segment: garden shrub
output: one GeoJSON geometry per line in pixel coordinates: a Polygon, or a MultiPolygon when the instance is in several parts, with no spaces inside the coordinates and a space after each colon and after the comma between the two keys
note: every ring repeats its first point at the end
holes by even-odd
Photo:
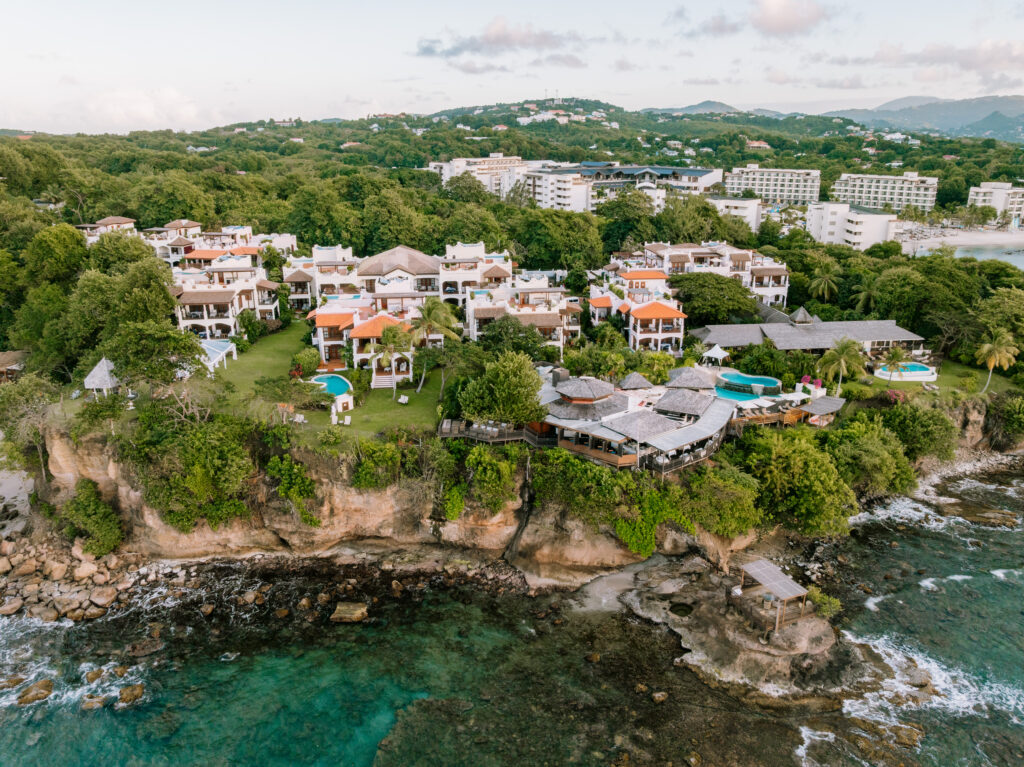
{"type": "Polygon", "coordinates": [[[83,550],[96,556],[104,556],[117,548],[123,541],[124,533],[120,519],[114,509],[101,498],[97,484],[89,479],[83,479],[77,482],[75,496],[57,512],[57,525],[63,525],[65,534],[70,538],[84,537],[83,550]]]}
{"type": "Polygon", "coordinates": [[[358,444],[359,460],[352,478],[352,486],[358,489],[379,489],[389,486],[398,480],[401,466],[401,454],[397,446],[390,442],[379,442],[372,440],[361,440],[358,444]]]}
{"type": "Polygon", "coordinates": [[[832,618],[839,614],[842,610],[842,606],[840,600],[836,597],[826,594],[821,591],[819,587],[813,585],[808,588],[808,598],[817,609],[818,615],[827,620],[832,618]]]}
{"type": "Polygon", "coordinates": [[[312,347],[307,347],[296,353],[292,358],[292,367],[300,369],[303,376],[309,376],[315,374],[321,363],[321,357],[319,351],[312,347]]]}
{"type": "Polygon", "coordinates": [[[469,488],[476,500],[493,513],[499,512],[506,502],[515,498],[515,484],[513,480],[514,464],[509,461],[498,458],[488,446],[478,445],[471,449],[465,463],[471,477],[469,488]]]}
{"type": "Polygon", "coordinates": [[[309,510],[305,501],[315,497],[315,483],[306,475],[306,468],[303,464],[296,462],[289,456],[273,456],[267,464],[267,476],[278,480],[277,492],[283,498],[287,500],[298,513],[301,520],[306,524],[313,527],[321,526],[321,520],[309,510]]]}

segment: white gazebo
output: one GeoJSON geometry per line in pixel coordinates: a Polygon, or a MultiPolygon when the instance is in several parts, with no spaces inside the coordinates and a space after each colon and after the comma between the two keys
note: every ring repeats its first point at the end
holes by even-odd
{"type": "Polygon", "coordinates": [[[233,342],[225,340],[220,340],[209,339],[199,341],[204,352],[203,362],[211,374],[215,371],[216,367],[220,365],[227,368],[227,360],[229,356],[233,359],[237,360],[237,347],[233,342]]]}
{"type": "Polygon", "coordinates": [[[723,349],[720,345],[716,344],[704,353],[701,358],[702,362],[707,359],[714,360],[716,364],[721,365],[722,361],[730,356],[728,352],[723,349]]]}
{"type": "Polygon", "coordinates": [[[120,380],[114,375],[113,368],[113,364],[104,356],[84,379],[84,387],[91,390],[98,395],[101,391],[105,397],[112,390],[117,390],[120,386],[120,380]]]}

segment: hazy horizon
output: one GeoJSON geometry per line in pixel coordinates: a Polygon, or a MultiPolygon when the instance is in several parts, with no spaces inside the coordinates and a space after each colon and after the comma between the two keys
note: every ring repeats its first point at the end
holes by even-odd
{"type": "Polygon", "coordinates": [[[824,0],[745,0],[723,10],[692,1],[626,9],[605,1],[552,4],[531,0],[500,10],[459,0],[424,5],[401,2],[377,5],[301,0],[286,7],[262,0],[243,5],[183,0],[172,11],[142,2],[99,0],[86,6],[66,0],[42,5],[14,4],[3,12],[8,32],[0,63],[10,75],[0,82],[0,127],[49,132],[116,132],[153,129],[197,130],[237,122],[271,118],[353,118],[379,112],[425,113],[466,105],[517,101],[555,94],[600,99],[631,109],[683,106],[705,100],[723,101],[737,107],[813,112],[873,106],[912,94],[955,99],[1010,94],[1024,87],[1024,7],[1009,0],[982,0],[969,9],[947,2],[862,3],[853,8],[824,0]]]}

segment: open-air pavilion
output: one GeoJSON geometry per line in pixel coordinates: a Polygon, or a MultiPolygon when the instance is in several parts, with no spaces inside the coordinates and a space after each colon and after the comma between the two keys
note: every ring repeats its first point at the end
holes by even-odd
{"type": "Polygon", "coordinates": [[[787,604],[800,599],[800,611],[796,618],[803,617],[806,604],[807,590],[786,574],[775,564],[764,559],[758,559],[751,562],[741,565],[741,577],[740,588],[742,592],[748,576],[762,588],[765,595],[771,594],[776,607],[775,624],[776,632],[786,621],[787,604]]]}

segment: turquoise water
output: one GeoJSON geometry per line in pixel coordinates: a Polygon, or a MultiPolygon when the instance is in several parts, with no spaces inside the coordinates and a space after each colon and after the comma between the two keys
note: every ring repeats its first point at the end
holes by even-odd
{"type": "MultiPolygon", "coordinates": [[[[1016,246],[977,246],[975,247],[958,247],[955,254],[958,257],[971,257],[981,260],[999,259],[1024,270],[1024,248],[1016,246]]],[[[928,251],[922,250],[915,255],[926,255],[928,251]]]]}
{"type": "Polygon", "coordinates": [[[323,384],[328,392],[336,396],[342,395],[349,391],[351,387],[349,382],[341,376],[334,374],[326,374],[316,376],[311,379],[312,382],[323,384]]]}
{"type": "Polygon", "coordinates": [[[14,674],[55,680],[55,694],[43,704],[18,708],[14,691],[0,690],[0,764],[9,767],[36,765],[344,765],[348,767],[407,765],[627,765],[682,763],[691,746],[702,754],[703,764],[772,767],[776,765],[862,765],[849,746],[858,736],[847,717],[919,723],[927,733],[918,752],[907,754],[906,767],[1016,767],[1024,763],[1024,527],[990,528],[950,514],[1000,509],[1024,514],[1024,478],[1016,471],[976,475],[939,486],[944,506],[898,498],[856,518],[852,536],[837,546],[842,582],[834,589],[845,605],[841,631],[876,648],[896,677],[886,688],[846,705],[845,713],[814,715],[759,708],[707,687],[686,669],[673,667],[680,643],[663,629],[613,613],[570,612],[564,595],[537,597],[485,594],[475,588],[409,580],[400,596],[392,595],[390,572],[371,585],[348,580],[358,574],[320,562],[308,570],[265,565],[204,565],[202,590],[179,593],[160,588],[125,614],[78,625],[55,625],[20,619],[0,621],[0,680],[14,674]],[[78,703],[85,692],[115,694],[119,686],[145,683],[147,696],[132,709],[82,712],[78,703]],[[900,705],[911,665],[927,670],[941,695],[922,705],[900,705]],[[334,626],[326,618],[341,593],[370,604],[370,623],[334,626]],[[128,665],[127,677],[85,684],[86,669],[128,665]],[[239,606],[233,596],[269,583],[266,605],[239,606]],[[125,649],[154,633],[165,647],[138,659],[125,649]],[[311,621],[293,610],[302,596],[327,603],[311,621]],[[660,706],[636,690],[639,683],[670,694],[660,706]],[[209,619],[198,611],[205,601],[217,605],[209,619]],[[281,606],[294,611],[283,620],[273,616],[281,606]]]}
{"type": "MultiPolygon", "coordinates": [[[[912,363],[903,363],[901,372],[933,372],[933,368],[930,367],[921,363],[910,362],[912,363]]],[[[889,372],[888,366],[884,365],[879,369],[884,372],[889,372]]]]}
{"type": "Polygon", "coordinates": [[[781,385],[781,382],[773,377],[750,375],[738,372],[725,372],[720,375],[725,380],[733,383],[745,385],[759,385],[767,387],[777,387],[781,385]]]}
{"type": "Polygon", "coordinates": [[[740,392],[727,389],[720,387],[715,387],[716,396],[726,399],[737,401],[747,401],[757,399],[759,395],[757,395],[747,392],[740,392]]]}

